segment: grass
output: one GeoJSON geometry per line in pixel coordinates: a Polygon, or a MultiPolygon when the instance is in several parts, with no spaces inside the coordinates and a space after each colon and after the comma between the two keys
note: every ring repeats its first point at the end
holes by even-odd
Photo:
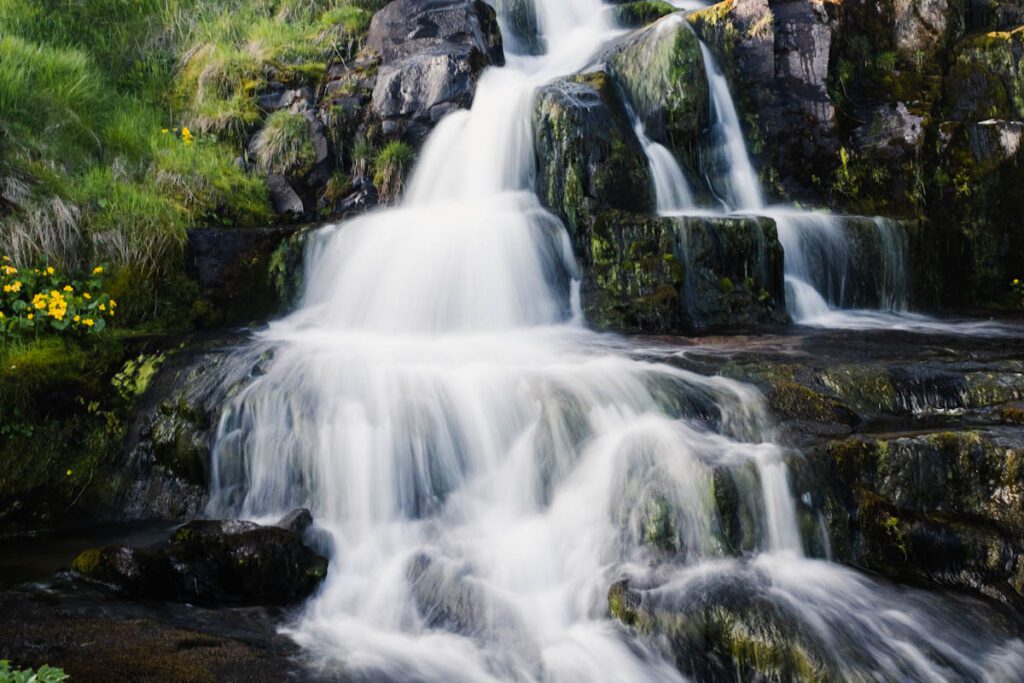
{"type": "Polygon", "coordinates": [[[402,194],[406,177],[411,170],[415,159],[415,154],[412,148],[405,142],[398,140],[389,143],[380,151],[376,157],[374,165],[374,183],[378,190],[382,201],[389,202],[396,200],[402,194]]]}
{"type": "MultiPolygon", "coordinates": [[[[386,0],[0,0],[0,211],[0,249],[25,266],[47,260],[68,268],[102,261],[147,281],[134,288],[149,295],[160,288],[153,283],[180,269],[186,228],[210,224],[240,226],[268,224],[273,218],[262,174],[301,172],[315,161],[305,119],[289,112],[268,113],[259,109],[258,96],[275,80],[291,87],[318,84],[330,62],[350,59],[361,48],[373,14],[386,0]],[[189,145],[175,131],[187,126],[196,135],[189,145]],[[236,157],[247,157],[250,140],[255,164],[236,164],[236,157]]],[[[393,192],[410,160],[399,155],[375,164],[393,192]]],[[[359,161],[366,173],[375,163],[369,151],[359,161]]],[[[146,310],[126,300],[127,310],[146,310]]]]}
{"type": "Polygon", "coordinates": [[[253,149],[257,165],[265,174],[301,174],[310,169],[315,161],[315,152],[309,138],[309,122],[300,114],[283,109],[270,115],[254,142],[253,149]]]}

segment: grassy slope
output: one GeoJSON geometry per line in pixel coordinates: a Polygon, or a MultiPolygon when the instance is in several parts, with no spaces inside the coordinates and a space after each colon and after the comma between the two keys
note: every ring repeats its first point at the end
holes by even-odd
{"type": "Polygon", "coordinates": [[[234,162],[265,119],[255,100],[269,78],[300,83],[317,83],[329,59],[348,56],[358,45],[380,0],[0,0],[0,151],[0,251],[24,266],[43,260],[70,271],[100,261],[129,273],[140,295],[152,296],[153,283],[177,270],[186,227],[197,224],[260,225],[273,219],[263,181],[234,162]]]}

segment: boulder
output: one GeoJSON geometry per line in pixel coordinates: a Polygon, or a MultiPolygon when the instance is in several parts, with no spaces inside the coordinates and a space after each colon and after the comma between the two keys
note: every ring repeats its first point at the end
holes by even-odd
{"type": "Polygon", "coordinates": [[[691,14],[688,20],[711,51],[729,82],[751,151],[769,190],[794,198],[813,196],[808,179],[813,175],[825,175],[831,167],[838,147],[836,110],[828,90],[829,68],[834,32],[822,3],[804,0],[770,3],[766,0],[729,0],[691,14]]]}
{"type": "Polygon", "coordinates": [[[605,55],[606,69],[627,99],[630,106],[642,122],[649,137],[668,146],[674,153],[688,178],[702,178],[699,159],[701,134],[709,121],[708,87],[699,41],[678,14],[673,14],[632,35],[605,55]]]}
{"type": "Polygon", "coordinates": [[[651,589],[622,580],[611,586],[608,597],[610,611],[619,621],[645,635],[667,639],[676,667],[698,680],[812,681],[838,679],[842,670],[830,654],[827,639],[803,623],[799,609],[773,597],[770,580],[755,570],[738,568],[726,573],[716,572],[692,579],[679,591],[651,589]]]}
{"type": "Polygon", "coordinates": [[[785,319],[783,288],[783,257],[773,220],[765,218],[702,217],[660,218],[613,211],[597,215],[587,260],[592,264],[584,276],[583,303],[589,319],[601,328],[624,331],[660,333],[744,327],[785,319]]]}
{"type": "Polygon", "coordinates": [[[535,99],[534,114],[535,151],[537,163],[536,189],[542,203],[562,220],[569,230],[576,254],[587,264],[594,219],[601,212],[613,209],[649,213],[654,206],[653,187],[646,157],[613,86],[603,71],[560,79],[540,89],[535,99]]]}
{"type": "Polygon", "coordinates": [[[274,174],[267,177],[266,182],[270,196],[271,204],[276,214],[287,220],[295,220],[304,215],[305,210],[303,202],[286,177],[274,174]]]}
{"type": "Polygon", "coordinates": [[[504,54],[500,32],[494,10],[481,0],[396,0],[374,15],[366,44],[381,57],[381,66],[373,92],[373,106],[383,125],[383,133],[393,136],[403,135],[420,141],[443,115],[456,108],[467,108],[471,105],[478,77],[485,66],[504,64],[504,54]]]}
{"type": "Polygon", "coordinates": [[[177,529],[167,542],[150,548],[111,547],[86,551],[73,560],[72,569],[87,580],[102,584],[129,597],[180,601],[208,605],[237,604],[287,604],[302,599],[314,591],[326,575],[328,561],[304,545],[301,534],[312,522],[307,510],[291,513],[275,526],[261,526],[250,522],[204,520],[191,522],[177,529]]]}
{"type": "Polygon", "coordinates": [[[1005,119],[1024,120],[1024,25],[1011,31],[995,32],[972,36],[959,43],[954,51],[954,60],[946,78],[944,110],[948,119],[958,121],[979,121],[993,119],[1005,119]]]}

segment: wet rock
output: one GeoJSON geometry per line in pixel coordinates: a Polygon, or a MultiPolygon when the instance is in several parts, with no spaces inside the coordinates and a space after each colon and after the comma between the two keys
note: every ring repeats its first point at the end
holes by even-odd
{"type": "Polygon", "coordinates": [[[1006,284],[1018,275],[1020,256],[1024,249],[1024,232],[1017,218],[1024,195],[1024,153],[1020,144],[1024,123],[1017,121],[986,119],[976,122],[944,122],[939,128],[941,148],[931,178],[929,212],[939,251],[934,267],[936,271],[935,286],[950,305],[964,305],[973,301],[1001,302],[1013,306],[1006,284]]]}
{"type": "Polygon", "coordinates": [[[937,584],[971,590],[1013,605],[1024,605],[1024,569],[1019,558],[1024,545],[1024,430],[1014,427],[942,432],[880,438],[862,437],[834,441],[820,447],[794,466],[794,480],[797,496],[805,491],[815,491],[815,507],[825,511],[836,558],[866,567],[896,579],[937,584]]]}
{"type": "Polygon", "coordinates": [[[707,43],[730,82],[750,148],[759,162],[768,187],[777,191],[779,184],[789,195],[800,196],[808,173],[826,173],[838,148],[836,110],[828,91],[828,79],[833,30],[822,4],[805,0],[769,3],[765,0],[740,0],[736,2],[723,2],[690,15],[689,20],[698,34],[707,43]]]}
{"type": "Polygon", "coordinates": [[[507,34],[503,36],[504,42],[513,52],[531,54],[541,54],[545,48],[544,40],[540,33],[536,10],[533,0],[496,0],[494,6],[498,15],[506,18],[507,26],[507,34]]]}
{"type": "Polygon", "coordinates": [[[677,11],[675,7],[662,0],[639,0],[632,2],[622,2],[615,5],[614,11],[617,22],[622,26],[631,27],[641,27],[677,11]]]}
{"type": "Polygon", "coordinates": [[[454,109],[470,107],[479,73],[488,65],[504,64],[504,53],[494,9],[479,0],[396,0],[374,15],[367,40],[368,46],[382,57],[381,65],[373,91],[373,107],[382,120],[384,134],[392,136],[405,135],[415,140],[421,140],[443,115],[454,109]]]}
{"type": "Polygon", "coordinates": [[[701,134],[709,121],[708,87],[698,40],[677,14],[665,18],[632,35],[605,56],[606,68],[644,125],[648,136],[668,146],[674,152],[689,178],[701,178],[699,156],[701,134]]]}
{"type": "Polygon", "coordinates": [[[145,549],[114,547],[87,551],[79,555],[72,564],[73,570],[86,579],[100,583],[128,597],[173,600],[209,605],[228,604],[286,604],[304,598],[313,592],[326,575],[328,560],[303,545],[300,533],[312,523],[308,511],[301,510],[289,514],[277,526],[265,527],[250,522],[204,520],[191,522],[176,530],[167,543],[145,549]]]}
{"type": "Polygon", "coordinates": [[[560,217],[569,230],[575,253],[588,263],[588,246],[596,215],[611,208],[646,213],[654,208],[653,188],[646,157],[630,125],[626,112],[605,73],[594,73],[561,79],[540,89],[534,104],[534,138],[538,172],[536,182],[537,192],[545,206],[560,217]]]}
{"type": "Polygon", "coordinates": [[[816,638],[811,630],[801,623],[797,610],[773,599],[759,583],[725,575],[694,580],[702,585],[683,594],[638,588],[625,581],[613,584],[609,591],[609,607],[613,616],[642,634],[666,638],[677,666],[682,672],[699,680],[735,680],[800,681],[827,680],[838,676],[838,671],[828,654],[827,644],[816,638]]]}
{"type": "Polygon", "coordinates": [[[597,217],[590,247],[591,272],[584,277],[584,305],[590,321],[607,329],[656,332],[746,326],[782,319],[782,255],[772,220],[759,218],[657,218],[609,211],[597,217]]]}

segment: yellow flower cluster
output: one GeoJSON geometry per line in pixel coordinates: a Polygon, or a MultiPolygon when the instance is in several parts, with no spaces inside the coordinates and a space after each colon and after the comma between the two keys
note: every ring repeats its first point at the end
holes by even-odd
{"type": "Polygon", "coordinates": [[[71,280],[51,266],[39,266],[19,274],[9,258],[0,255],[0,343],[9,335],[33,331],[37,333],[43,331],[90,333],[102,331],[114,316],[117,303],[103,289],[104,267],[97,266],[88,271],[88,276],[81,280],[71,280]]]}
{"type": "MultiPolygon", "coordinates": [[[[180,138],[185,145],[191,145],[194,141],[194,136],[188,127],[184,127],[180,129],[174,127],[173,132],[176,137],[180,134],[180,138]]],[[[171,130],[167,128],[163,128],[161,131],[162,135],[167,135],[171,134],[171,130]]]]}

